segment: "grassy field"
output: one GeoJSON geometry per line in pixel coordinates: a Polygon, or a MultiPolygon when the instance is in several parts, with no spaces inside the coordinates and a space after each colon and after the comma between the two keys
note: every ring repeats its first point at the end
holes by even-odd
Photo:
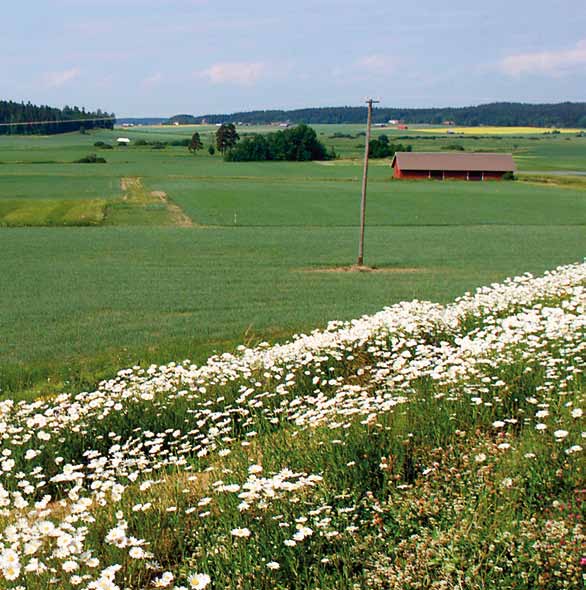
{"type": "MultiPolygon", "coordinates": [[[[44,227],[3,227],[0,231],[0,259],[3,302],[0,311],[0,390],[23,395],[92,386],[98,378],[109,376],[121,366],[188,357],[202,361],[213,349],[222,350],[261,338],[278,338],[339,318],[357,317],[399,300],[416,298],[447,301],[471,288],[523,271],[538,271],[585,257],[586,193],[580,180],[565,181],[542,175],[529,182],[472,184],[452,182],[392,182],[389,161],[372,162],[369,187],[366,262],[380,270],[372,273],[312,272],[352,264],[356,258],[362,146],[361,126],[315,126],[322,140],[343,156],[337,161],[321,163],[226,163],[203,152],[193,157],[181,146],[155,150],[148,146],[100,150],[93,145],[97,140],[114,144],[118,135],[158,142],[188,138],[195,128],[137,128],[53,137],[0,137],[0,225],[44,227]],[[72,164],[92,152],[105,157],[107,164],[72,164]],[[98,227],[46,227],[90,224],[98,227]]],[[[386,132],[417,150],[435,151],[457,142],[469,150],[512,151],[522,173],[552,170],[585,171],[586,138],[575,135],[516,134],[461,136],[431,135],[424,128],[386,132]]],[[[197,127],[208,146],[215,127],[197,127]]],[[[242,135],[258,129],[241,128],[242,135]]]]}

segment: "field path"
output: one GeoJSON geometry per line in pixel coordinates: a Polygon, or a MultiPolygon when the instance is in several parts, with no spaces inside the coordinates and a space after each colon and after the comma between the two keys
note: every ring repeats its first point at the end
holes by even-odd
{"type": "Polygon", "coordinates": [[[163,191],[148,191],[144,186],[140,177],[122,177],[120,180],[120,186],[123,193],[122,201],[139,209],[146,209],[154,204],[163,204],[166,213],[163,225],[171,225],[179,227],[194,227],[195,225],[190,217],[189,218],[178,205],[169,199],[167,193],[163,191]]]}
{"type": "Polygon", "coordinates": [[[159,198],[165,205],[170,215],[174,225],[181,227],[192,227],[195,225],[190,217],[188,217],[180,207],[175,203],[169,200],[166,192],[162,191],[152,191],[150,194],[154,197],[159,198]]]}

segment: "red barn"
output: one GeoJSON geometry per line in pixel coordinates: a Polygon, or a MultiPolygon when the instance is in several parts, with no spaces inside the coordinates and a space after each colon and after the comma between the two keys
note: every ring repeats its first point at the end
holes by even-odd
{"type": "Polygon", "coordinates": [[[411,152],[396,152],[391,164],[394,169],[394,177],[400,179],[439,179],[486,180],[490,179],[499,180],[507,173],[513,173],[517,170],[511,154],[491,153],[469,153],[421,152],[417,153],[411,152]]]}

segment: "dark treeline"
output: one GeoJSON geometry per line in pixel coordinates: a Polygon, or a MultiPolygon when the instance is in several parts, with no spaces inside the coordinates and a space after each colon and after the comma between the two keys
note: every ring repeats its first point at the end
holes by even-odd
{"type": "Polygon", "coordinates": [[[94,112],[88,112],[83,108],[66,106],[62,109],[46,106],[37,106],[30,103],[20,103],[9,101],[0,101],[0,135],[29,135],[38,134],[49,135],[98,128],[112,129],[115,122],[115,114],[104,112],[99,109],[94,112]]]}
{"type": "Polygon", "coordinates": [[[122,118],[118,117],[116,121],[118,125],[126,125],[159,125],[168,122],[168,119],[165,117],[128,117],[122,118]]]}
{"type": "MultiPolygon", "coordinates": [[[[374,108],[373,119],[374,123],[384,123],[392,119],[421,124],[440,124],[446,121],[452,121],[459,125],[473,126],[484,125],[513,126],[568,127],[586,127],[586,103],[532,104],[500,102],[476,106],[452,108],[374,108]]],[[[278,122],[317,124],[364,123],[366,119],[366,107],[325,107],[294,110],[271,110],[209,115],[194,117],[180,115],[180,123],[200,123],[205,122],[213,124],[226,122],[256,124],[268,124],[278,122]]]]}

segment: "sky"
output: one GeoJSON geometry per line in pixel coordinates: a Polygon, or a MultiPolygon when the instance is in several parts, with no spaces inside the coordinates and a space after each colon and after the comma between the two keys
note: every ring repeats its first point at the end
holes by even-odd
{"type": "Polygon", "coordinates": [[[0,17],[0,98],[55,106],[74,105],[115,112],[119,117],[222,113],[260,109],[360,105],[368,95],[380,99],[383,107],[463,106],[498,101],[547,102],[586,101],[586,0],[376,0],[34,0],[30,2],[7,2],[0,17]]]}

